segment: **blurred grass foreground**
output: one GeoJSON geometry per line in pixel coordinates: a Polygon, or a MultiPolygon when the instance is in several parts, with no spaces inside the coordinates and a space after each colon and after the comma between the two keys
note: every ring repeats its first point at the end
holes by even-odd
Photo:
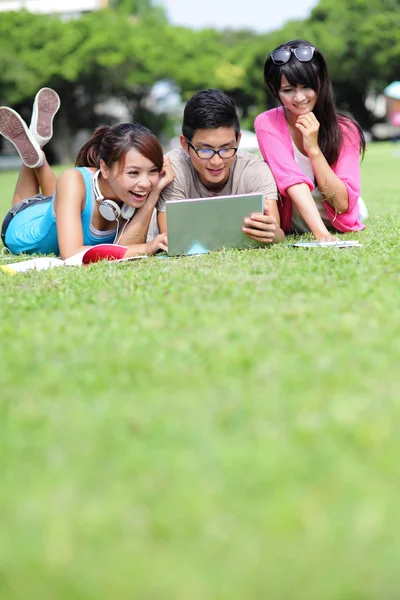
{"type": "MultiPolygon", "coordinates": [[[[399,597],[398,558],[400,550],[398,465],[400,401],[399,359],[400,348],[398,168],[400,159],[393,156],[391,144],[370,144],[362,168],[363,196],[371,213],[366,231],[356,234],[363,248],[306,250],[278,245],[259,250],[231,251],[178,259],[151,258],[133,263],[104,264],[11,276],[0,274],[0,390],[0,470],[3,478],[0,490],[0,597],[9,600],[125,599],[218,600],[297,599],[395,599],[399,597]]],[[[8,209],[16,173],[0,174],[2,214],[8,209]]]]}

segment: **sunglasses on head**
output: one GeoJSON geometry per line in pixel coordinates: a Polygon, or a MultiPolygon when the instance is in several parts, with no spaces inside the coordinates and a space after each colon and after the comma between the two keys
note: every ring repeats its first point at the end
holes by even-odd
{"type": "Polygon", "coordinates": [[[270,53],[270,57],[275,65],[282,65],[287,63],[290,60],[292,52],[296,59],[301,62],[307,62],[312,60],[315,51],[315,47],[311,46],[300,46],[295,48],[279,48],[270,53]]]}

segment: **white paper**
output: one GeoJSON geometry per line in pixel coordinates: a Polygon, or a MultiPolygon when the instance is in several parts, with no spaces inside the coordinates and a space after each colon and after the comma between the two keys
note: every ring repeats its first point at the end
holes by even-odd
{"type": "Polygon", "coordinates": [[[24,272],[30,270],[45,270],[65,265],[63,260],[51,257],[41,257],[37,258],[28,260],[0,266],[0,269],[11,274],[19,272],[24,272]]]}
{"type": "Polygon", "coordinates": [[[312,248],[317,247],[337,247],[341,248],[352,247],[363,247],[358,240],[344,240],[337,242],[333,241],[329,242],[300,242],[285,244],[283,244],[287,246],[312,248]]]}
{"type": "Polygon", "coordinates": [[[82,261],[83,257],[87,250],[84,250],[62,261],[64,265],[69,266],[78,266],[82,265],[82,261]]]}
{"type": "MultiPolygon", "coordinates": [[[[45,256],[26,260],[19,262],[10,263],[5,265],[0,265],[0,269],[10,274],[32,270],[45,270],[63,266],[82,266],[82,259],[87,250],[85,250],[72,256],[65,260],[54,257],[49,257],[45,256]]],[[[121,262],[144,258],[147,258],[147,255],[139,255],[131,257],[113,260],[108,261],[110,262],[121,262]]]]}

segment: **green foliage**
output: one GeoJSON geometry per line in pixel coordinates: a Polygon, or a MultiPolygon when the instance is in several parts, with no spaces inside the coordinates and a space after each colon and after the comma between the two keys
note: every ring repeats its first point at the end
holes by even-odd
{"type": "Polygon", "coordinates": [[[398,34],[400,25],[400,0],[391,0],[321,0],[317,7],[313,10],[308,24],[311,36],[317,46],[322,49],[327,59],[331,76],[334,82],[339,103],[347,103],[365,125],[368,118],[364,106],[364,101],[368,92],[373,91],[380,92],[391,81],[396,78],[400,61],[400,43],[398,34]]]}
{"type": "Polygon", "coordinates": [[[151,0],[110,0],[109,4],[110,8],[126,14],[133,15],[142,18],[150,13],[154,12],[156,9],[152,5],[151,0]]]}
{"type": "Polygon", "coordinates": [[[54,74],[61,66],[55,62],[53,50],[64,37],[65,25],[57,18],[31,14],[23,10],[19,12],[1,13],[0,25],[1,49],[0,54],[2,65],[0,79],[1,98],[8,104],[12,105],[36,93],[38,89],[50,81],[54,74]]]}
{"type": "Polygon", "coordinates": [[[2,103],[29,109],[33,96],[40,87],[46,85],[55,86],[61,95],[64,121],[72,131],[95,125],[100,117],[94,113],[93,105],[114,95],[126,103],[132,119],[141,114],[150,126],[158,121],[161,128],[163,120],[152,118],[144,104],[152,85],[159,79],[172,80],[180,89],[184,100],[201,88],[220,87],[233,97],[240,109],[244,126],[251,127],[255,115],[269,106],[263,80],[263,66],[268,53],[277,45],[292,38],[306,38],[319,47],[326,57],[339,105],[352,111],[365,127],[372,121],[364,106],[365,95],[371,90],[379,91],[397,77],[400,60],[400,0],[320,0],[308,20],[288,22],[281,30],[264,35],[257,35],[249,31],[219,31],[208,29],[197,31],[169,25],[164,11],[149,0],[114,0],[109,8],[68,21],[41,15],[33,15],[24,11],[3,14],[0,21],[1,51],[0,91],[2,103]]]}
{"type": "MultiPolygon", "coordinates": [[[[252,90],[261,89],[264,62],[270,50],[290,39],[306,39],[319,48],[326,58],[339,106],[352,112],[366,128],[371,124],[371,117],[365,107],[365,97],[371,91],[379,92],[391,81],[398,78],[398,66],[400,62],[400,0],[389,0],[382,2],[378,0],[321,0],[312,12],[309,19],[302,21],[290,21],[282,28],[258,40],[256,36],[245,52],[242,46],[238,48],[238,53],[250,58],[253,63],[246,67],[246,88],[251,83],[252,90]]],[[[254,92],[253,98],[257,103],[257,111],[268,105],[268,99],[254,92]]]]}

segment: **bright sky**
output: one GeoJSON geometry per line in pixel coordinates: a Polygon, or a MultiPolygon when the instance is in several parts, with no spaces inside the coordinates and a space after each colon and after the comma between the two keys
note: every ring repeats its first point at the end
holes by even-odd
{"type": "Polygon", "coordinates": [[[288,20],[306,18],[310,13],[311,9],[318,4],[318,0],[199,0],[153,0],[153,3],[161,5],[165,8],[170,22],[175,25],[183,25],[195,29],[200,29],[208,26],[217,29],[231,28],[238,29],[251,29],[261,33],[278,29],[288,20]]]}

